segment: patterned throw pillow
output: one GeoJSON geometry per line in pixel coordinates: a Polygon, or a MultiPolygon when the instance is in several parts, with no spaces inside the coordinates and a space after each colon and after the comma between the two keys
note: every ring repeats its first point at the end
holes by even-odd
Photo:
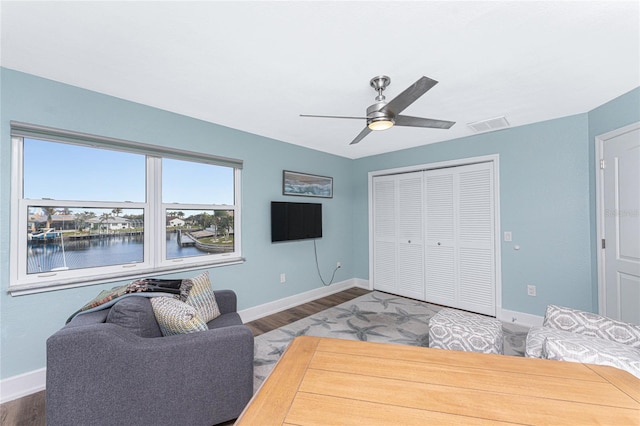
{"type": "Polygon", "coordinates": [[[596,314],[576,309],[553,305],[548,305],[545,315],[543,326],[588,336],[601,338],[628,345],[636,349],[640,349],[640,326],[619,321],[596,314]]]}
{"type": "Polygon", "coordinates": [[[205,331],[208,329],[195,308],[177,299],[169,297],[155,297],[150,299],[156,319],[164,336],[191,333],[199,331],[205,331]]]}
{"type": "Polygon", "coordinates": [[[187,304],[196,308],[202,320],[207,323],[221,315],[210,281],[208,271],[193,278],[187,279],[185,281],[189,280],[193,282],[189,295],[186,301],[187,304]]]}

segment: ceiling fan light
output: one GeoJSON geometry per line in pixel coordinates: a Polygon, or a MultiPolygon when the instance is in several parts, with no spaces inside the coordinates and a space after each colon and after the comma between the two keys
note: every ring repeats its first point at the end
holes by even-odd
{"type": "Polygon", "coordinates": [[[394,123],[393,119],[386,117],[381,117],[379,118],[369,119],[368,125],[369,129],[373,130],[374,131],[385,130],[390,128],[393,127],[394,123]]]}

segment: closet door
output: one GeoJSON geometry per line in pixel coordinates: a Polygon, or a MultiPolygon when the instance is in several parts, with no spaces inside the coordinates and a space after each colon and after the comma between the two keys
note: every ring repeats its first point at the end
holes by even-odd
{"type": "Polygon", "coordinates": [[[472,165],[425,171],[425,261],[426,301],[489,315],[495,315],[495,288],[494,221],[493,167],[492,163],[481,163],[472,165]]]}
{"type": "Polygon", "coordinates": [[[496,285],[495,270],[494,223],[495,225],[493,171],[492,163],[481,163],[460,168],[458,176],[458,232],[457,236],[458,258],[458,308],[489,315],[495,316],[495,289],[496,285]]]}
{"type": "Polygon", "coordinates": [[[397,260],[398,280],[398,294],[409,297],[424,300],[425,293],[424,266],[424,246],[423,239],[424,231],[423,208],[423,171],[398,175],[398,208],[397,212],[398,220],[397,260]]]}
{"type": "Polygon", "coordinates": [[[374,201],[373,205],[374,253],[374,289],[424,300],[424,264],[423,241],[424,226],[423,215],[423,172],[414,173],[375,177],[373,181],[374,201]]]}
{"type": "Polygon", "coordinates": [[[373,248],[373,283],[374,289],[393,293],[397,293],[397,267],[396,244],[397,236],[396,231],[397,227],[396,176],[380,176],[373,178],[373,231],[374,235],[373,248]]]}
{"type": "Polygon", "coordinates": [[[458,298],[457,286],[456,249],[456,214],[455,201],[456,197],[454,180],[455,174],[451,169],[439,169],[425,172],[425,228],[426,233],[425,242],[425,281],[426,301],[447,306],[456,307],[458,298]]]}

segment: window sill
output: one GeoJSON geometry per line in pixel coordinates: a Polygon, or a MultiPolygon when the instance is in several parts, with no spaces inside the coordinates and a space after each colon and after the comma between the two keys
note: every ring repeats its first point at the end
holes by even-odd
{"type": "Polygon", "coordinates": [[[164,274],[227,266],[241,264],[245,262],[244,258],[238,257],[214,263],[191,264],[179,266],[169,266],[142,271],[135,274],[111,274],[107,276],[96,276],[85,279],[78,279],[78,278],[63,280],[53,283],[39,283],[17,284],[9,286],[8,293],[12,296],[20,296],[39,293],[82,287],[107,283],[115,283],[121,281],[126,281],[153,276],[154,277],[164,274]]]}

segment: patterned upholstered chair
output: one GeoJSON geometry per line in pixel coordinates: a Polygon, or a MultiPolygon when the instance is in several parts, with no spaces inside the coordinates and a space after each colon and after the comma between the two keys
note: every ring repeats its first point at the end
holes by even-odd
{"type": "Polygon", "coordinates": [[[612,366],[627,371],[640,379],[640,326],[621,322],[596,314],[569,308],[553,305],[548,305],[542,326],[532,327],[527,335],[525,356],[532,357],[612,366]]]}

